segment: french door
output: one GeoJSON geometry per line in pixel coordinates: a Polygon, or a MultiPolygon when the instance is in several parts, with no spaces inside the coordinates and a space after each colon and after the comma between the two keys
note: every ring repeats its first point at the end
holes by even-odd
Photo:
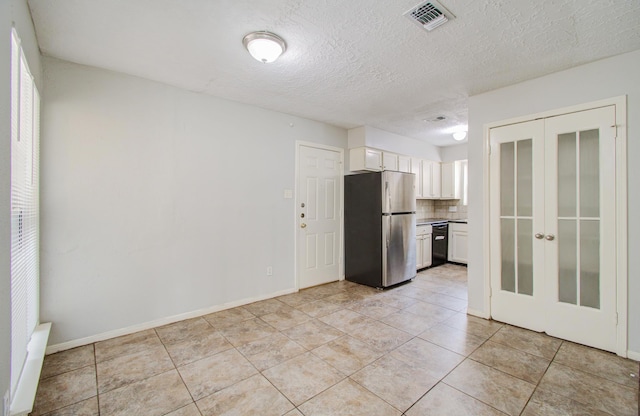
{"type": "Polygon", "coordinates": [[[491,285],[491,311],[494,319],[609,351],[616,351],[616,281],[615,106],[610,106],[490,129],[491,153],[490,157],[491,285]]]}

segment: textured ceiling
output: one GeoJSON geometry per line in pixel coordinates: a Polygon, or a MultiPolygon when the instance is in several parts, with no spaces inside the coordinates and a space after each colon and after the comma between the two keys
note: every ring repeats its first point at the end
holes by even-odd
{"type": "Polygon", "coordinates": [[[78,63],[122,72],[208,94],[350,128],[367,125],[441,146],[455,144],[448,129],[467,122],[467,102],[469,96],[603,58],[640,49],[640,0],[440,0],[457,18],[431,32],[425,31],[402,15],[417,4],[417,0],[98,0],[29,0],[42,54],[78,63]],[[256,30],[270,30],[286,39],[288,50],[274,64],[262,64],[250,57],[242,44],[243,35],[256,30]],[[448,117],[444,122],[428,122],[440,115],[448,117]]]}

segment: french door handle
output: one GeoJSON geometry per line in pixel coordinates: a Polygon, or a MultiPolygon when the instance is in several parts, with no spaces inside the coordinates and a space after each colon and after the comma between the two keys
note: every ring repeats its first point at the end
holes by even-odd
{"type": "Polygon", "coordinates": [[[535,236],[535,238],[539,239],[543,239],[544,238],[544,234],[540,233],[536,233],[535,236]]]}
{"type": "Polygon", "coordinates": [[[550,234],[546,235],[545,239],[549,241],[551,241],[555,239],[555,236],[553,234],[550,234]]]}

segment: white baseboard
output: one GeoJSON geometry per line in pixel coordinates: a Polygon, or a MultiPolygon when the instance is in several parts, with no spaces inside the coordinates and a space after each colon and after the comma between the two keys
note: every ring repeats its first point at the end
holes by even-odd
{"type": "Polygon", "coordinates": [[[173,323],[184,320],[198,317],[228,309],[249,304],[255,302],[273,298],[297,292],[297,289],[293,288],[269,294],[226,303],[177,315],[167,317],[135,325],[82,338],[48,346],[45,351],[47,355],[66,350],[121,336],[173,323]]]}
{"type": "Polygon", "coordinates": [[[467,309],[467,314],[485,319],[490,319],[490,315],[487,313],[483,311],[480,311],[472,309],[467,309]]]}
{"type": "Polygon", "coordinates": [[[635,361],[640,361],[640,352],[639,352],[628,350],[627,353],[627,357],[635,361]]]}

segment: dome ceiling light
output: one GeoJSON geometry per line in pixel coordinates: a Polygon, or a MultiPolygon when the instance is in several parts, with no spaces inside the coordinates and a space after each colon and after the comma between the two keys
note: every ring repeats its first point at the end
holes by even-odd
{"type": "Polygon", "coordinates": [[[461,141],[465,139],[467,135],[467,132],[465,131],[457,131],[453,133],[453,136],[454,140],[459,141],[461,141]]]}
{"type": "Polygon", "coordinates": [[[280,55],[286,51],[286,44],[284,40],[277,35],[273,33],[265,31],[258,31],[250,33],[243,38],[243,44],[250,54],[257,60],[264,63],[270,63],[275,61],[280,55]]]}

